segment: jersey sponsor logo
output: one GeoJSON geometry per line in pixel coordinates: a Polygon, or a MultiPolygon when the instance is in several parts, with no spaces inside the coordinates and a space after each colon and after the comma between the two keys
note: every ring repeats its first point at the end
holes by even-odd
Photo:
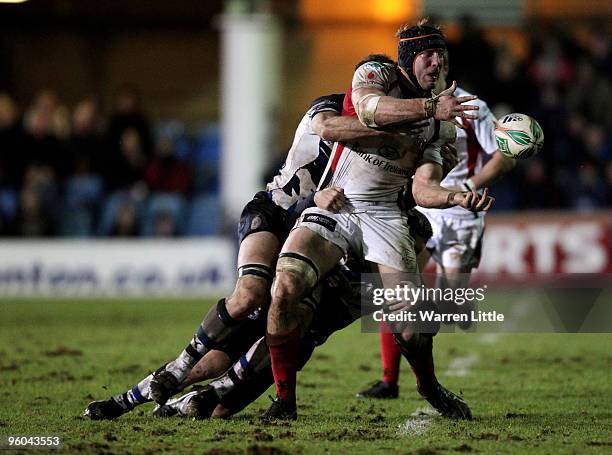
{"type": "Polygon", "coordinates": [[[318,214],[305,214],[302,219],[303,222],[308,222],[318,224],[329,230],[333,232],[337,224],[335,220],[327,216],[318,214]]]}
{"type": "Polygon", "coordinates": [[[373,85],[380,85],[380,82],[374,79],[369,79],[367,80],[363,80],[358,82],[354,85],[353,89],[365,88],[369,87],[373,85]]]}
{"type": "Polygon", "coordinates": [[[401,156],[400,157],[400,152],[397,148],[390,146],[384,145],[386,146],[382,146],[378,149],[377,154],[378,154],[384,158],[392,160],[398,160],[401,156]]]}
{"type": "Polygon", "coordinates": [[[356,153],[367,163],[380,168],[387,172],[398,175],[408,177],[410,174],[408,170],[394,164],[389,161],[379,158],[378,156],[363,152],[353,152],[356,153]]]}

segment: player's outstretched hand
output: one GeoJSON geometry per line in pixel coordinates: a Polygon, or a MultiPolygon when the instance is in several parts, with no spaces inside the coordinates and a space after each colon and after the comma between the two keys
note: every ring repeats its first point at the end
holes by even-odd
{"type": "Polygon", "coordinates": [[[457,84],[454,80],[451,86],[436,96],[437,102],[433,119],[451,122],[460,128],[465,128],[461,123],[457,121],[456,117],[468,119],[477,119],[477,114],[469,111],[476,111],[480,108],[476,105],[462,104],[471,101],[475,100],[479,97],[473,95],[456,97],[452,95],[456,89],[457,84]]]}
{"type": "Polygon", "coordinates": [[[462,192],[463,197],[459,205],[466,209],[474,212],[487,211],[491,208],[493,204],[495,199],[492,197],[488,196],[488,189],[485,189],[480,196],[474,189],[469,192],[462,192]]]}
{"type": "MultiPolygon", "coordinates": [[[[491,208],[495,200],[495,198],[488,196],[488,188],[485,188],[483,192],[480,196],[473,209],[474,212],[487,211],[491,208]]],[[[473,189],[472,192],[476,192],[473,189]]]]}
{"type": "Polygon", "coordinates": [[[314,201],[317,207],[326,210],[333,212],[338,212],[344,205],[346,201],[343,188],[337,187],[330,187],[316,192],[314,197],[314,201]]]}

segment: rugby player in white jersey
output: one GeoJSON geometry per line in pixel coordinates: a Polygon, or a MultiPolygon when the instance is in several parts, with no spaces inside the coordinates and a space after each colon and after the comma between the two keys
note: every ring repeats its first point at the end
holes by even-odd
{"type": "MultiPolygon", "coordinates": [[[[373,146],[365,142],[355,141],[336,145],[330,162],[333,172],[330,185],[344,188],[346,203],[337,213],[315,208],[305,210],[282,248],[277,264],[269,313],[266,339],[270,352],[277,397],[262,419],[297,419],[297,410],[295,393],[300,332],[297,304],[340,259],[350,252],[370,262],[381,276],[385,289],[406,283],[419,284],[413,240],[409,232],[404,214],[398,204],[398,194],[405,190],[409,177],[414,174],[412,192],[417,204],[426,207],[447,208],[459,205],[475,212],[488,209],[493,204],[486,191],[480,196],[474,191],[449,190],[440,186],[442,175],[441,146],[455,141],[455,126],[451,123],[434,120],[438,99],[433,97],[423,105],[427,116],[431,119],[425,131],[417,137],[393,137],[380,146],[373,146]]],[[[356,70],[353,78],[351,99],[359,119],[366,127],[378,128],[407,121],[406,109],[412,99],[430,96],[440,72],[440,58],[446,47],[442,33],[436,28],[420,24],[413,27],[404,27],[398,33],[398,66],[373,62],[365,63],[356,70]]],[[[416,375],[419,392],[437,409],[448,409],[448,417],[471,418],[471,413],[465,402],[441,386],[433,373],[432,334],[415,334],[402,322],[392,327],[404,355],[410,363],[416,375]]],[[[387,302],[386,311],[400,311],[410,306],[409,301],[387,302]]],[[[452,117],[471,117],[463,107],[454,111],[452,117]]],[[[458,98],[462,102],[474,100],[473,96],[458,98]]]]}
{"type": "MultiPolygon", "coordinates": [[[[423,271],[431,256],[437,265],[436,286],[440,289],[466,287],[469,281],[472,270],[479,266],[486,211],[475,213],[460,207],[441,209],[416,207],[420,212],[426,215],[432,226],[433,234],[424,250],[418,256],[419,269],[423,271]]],[[[443,187],[470,190],[481,190],[514,168],[517,161],[503,155],[497,148],[494,133],[496,119],[485,102],[480,99],[472,102],[479,106],[478,118],[469,120],[457,118],[464,128],[457,128],[457,139],[455,143],[459,160],[457,166],[441,181],[443,187]],[[486,154],[491,158],[483,165],[486,154]]],[[[385,323],[381,323],[380,344],[383,373],[383,378],[357,394],[358,398],[397,398],[399,393],[398,383],[401,357],[401,352],[385,323]]],[[[437,92],[446,89],[446,78],[449,69],[448,56],[445,52],[443,63],[443,70],[436,86],[437,92]]],[[[439,308],[444,312],[454,312],[469,311],[472,305],[466,304],[452,308],[445,307],[439,308]]],[[[469,96],[468,92],[459,87],[454,93],[459,96],[469,96]]],[[[466,324],[460,327],[467,328],[470,324],[466,324]]]]}

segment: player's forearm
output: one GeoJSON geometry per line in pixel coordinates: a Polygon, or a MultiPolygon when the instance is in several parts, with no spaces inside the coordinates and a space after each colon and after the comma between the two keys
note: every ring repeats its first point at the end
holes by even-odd
{"type": "Polygon", "coordinates": [[[416,204],[424,208],[437,208],[441,209],[453,207],[459,204],[459,200],[462,193],[454,191],[452,191],[435,184],[421,185],[413,185],[413,194],[416,204]]]}
{"type": "Polygon", "coordinates": [[[356,117],[340,116],[330,117],[322,121],[313,124],[313,131],[322,138],[329,141],[339,142],[354,141],[368,138],[385,137],[386,133],[364,126],[356,117]]]}
{"type": "Polygon", "coordinates": [[[480,172],[470,178],[471,181],[474,186],[474,189],[484,188],[489,186],[505,174],[511,171],[516,165],[516,160],[505,156],[497,150],[492,157],[482,168],[480,172]]]}
{"type": "Polygon", "coordinates": [[[388,96],[382,96],[379,101],[374,115],[374,119],[377,125],[383,126],[406,122],[423,120],[428,118],[425,108],[425,99],[420,98],[416,99],[400,99],[388,96]]]}

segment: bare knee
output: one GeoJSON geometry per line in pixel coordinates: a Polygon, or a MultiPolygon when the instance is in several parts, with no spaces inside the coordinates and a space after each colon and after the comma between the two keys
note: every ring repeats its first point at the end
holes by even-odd
{"type": "Polygon", "coordinates": [[[231,365],[232,363],[228,355],[224,352],[217,350],[211,350],[201,359],[199,361],[191,371],[188,377],[184,382],[183,386],[185,387],[194,383],[221,376],[231,365]]]}
{"type": "Polygon", "coordinates": [[[293,272],[277,272],[274,283],[272,287],[272,305],[276,307],[281,307],[284,309],[292,303],[298,301],[305,290],[306,284],[303,277],[293,272]]]}
{"type": "Polygon", "coordinates": [[[229,418],[232,414],[232,412],[227,408],[220,404],[218,405],[217,405],[213,411],[212,416],[214,418],[220,418],[224,419],[229,418]]]}
{"type": "Polygon", "coordinates": [[[226,307],[231,317],[237,319],[242,319],[246,317],[255,310],[262,307],[267,307],[270,301],[270,288],[267,281],[259,278],[251,277],[241,277],[237,283],[236,288],[231,296],[226,300],[226,307]]]}

